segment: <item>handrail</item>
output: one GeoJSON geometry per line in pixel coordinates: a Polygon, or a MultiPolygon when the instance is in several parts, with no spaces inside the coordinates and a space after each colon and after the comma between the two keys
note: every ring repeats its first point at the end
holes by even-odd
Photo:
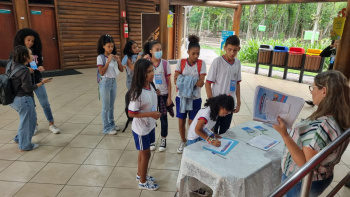
{"type": "Polygon", "coordinates": [[[328,197],[332,197],[340,190],[342,186],[344,186],[347,181],[350,180],[350,172],[339,182],[327,196],[328,197]]]}
{"type": "Polygon", "coordinates": [[[285,194],[304,177],[309,174],[312,170],[330,154],[336,149],[350,138],[350,129],[348,129],[342,134],[338,137],[330,144],[322,150],[312,158],[306,163],[297,171],[287,178],[287,179],[274,189],[274,191],[267,196],[269,197],[279,197],[284,195],[285,194]]]}

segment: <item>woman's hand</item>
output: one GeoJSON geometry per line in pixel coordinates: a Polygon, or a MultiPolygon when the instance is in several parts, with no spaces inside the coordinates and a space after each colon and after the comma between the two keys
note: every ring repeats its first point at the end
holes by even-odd
{"type": "Polygon", "coordinates": [[[35,72],[33,71],[35,70],[30,67],[28,67],[28,68],[31,74],[32,73],[35,72]]]}
{"type": "Polygon", "coordinates": [[[214,146],[219,147],[221,146],[221,141],[217,140],[213,140],[211,144],[214,146]]]}
{"type": "Polygon", "coordinates": [[[151,111],[150,117],[156,120],[158,120],[160,118],[161,114],[160,112],[156,111],[152,112],[151,111]]]}
{"type": "Polygon", "coordinates": [[[36,69],[39,70],[41,72],[45,71],[44,67],[42,66],[40,66],[36,69]]]}
{"type": "Polygon", "coordinates": [[[43,78],[41,81],[43,84],[51,82],[51,78],[43,78]]]}
{"type": "Polygon", "coordinates": [[[277,120],[279,123],[279,125],[273,125],[273,128],[279,132],[279,133],[282,137],[286,137],[290,135],[288,134],[286,126],[283,120],[283,119],[278,116],[277,119],[277,120]]]}

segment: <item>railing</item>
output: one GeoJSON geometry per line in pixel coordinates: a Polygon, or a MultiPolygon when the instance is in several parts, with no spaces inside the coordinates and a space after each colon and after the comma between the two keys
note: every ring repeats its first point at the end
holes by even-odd
{"type": "MultiPolygon", "coordinates": [[[[287,193],[288,191],[302,179],[304,178],[301,190],[301,197],[305,197],[309,196],[310,187],[311,187],[313,169],[318,166],[320,162],[321,162],[330,154],[336,149],[344,143],[348,141],[350,137],[350,129],[347,130],[337,138],[329,145],[317,154],[306,163],[296,172],[289,177],[283,182],[278,186],[275,189],[272,193],[267,196],[272,197],[280,197],[287,193]]],[[[350,173],[333,189],[337,189],[335,193],[341,188],[350,177],[350,173]],[[342,185],[339,184],[342,183],[342,185]]]]}

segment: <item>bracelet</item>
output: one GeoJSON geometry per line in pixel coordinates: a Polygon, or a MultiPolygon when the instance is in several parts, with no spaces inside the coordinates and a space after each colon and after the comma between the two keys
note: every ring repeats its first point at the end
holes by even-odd
{"type": "Polygon", "coordinates": [[[210,137],[208,140],[208,144],[212,144],[213,140],[214,139],[210,137]]]}

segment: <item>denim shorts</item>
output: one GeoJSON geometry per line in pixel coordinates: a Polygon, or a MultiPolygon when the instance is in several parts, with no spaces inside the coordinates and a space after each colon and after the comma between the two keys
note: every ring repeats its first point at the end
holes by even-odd
{"type": "Polygon", "coordinates": [[[188,146],[202,140],[199,136],[197,139],[191,140],[187,140],[187,146],[188,146]]]}

